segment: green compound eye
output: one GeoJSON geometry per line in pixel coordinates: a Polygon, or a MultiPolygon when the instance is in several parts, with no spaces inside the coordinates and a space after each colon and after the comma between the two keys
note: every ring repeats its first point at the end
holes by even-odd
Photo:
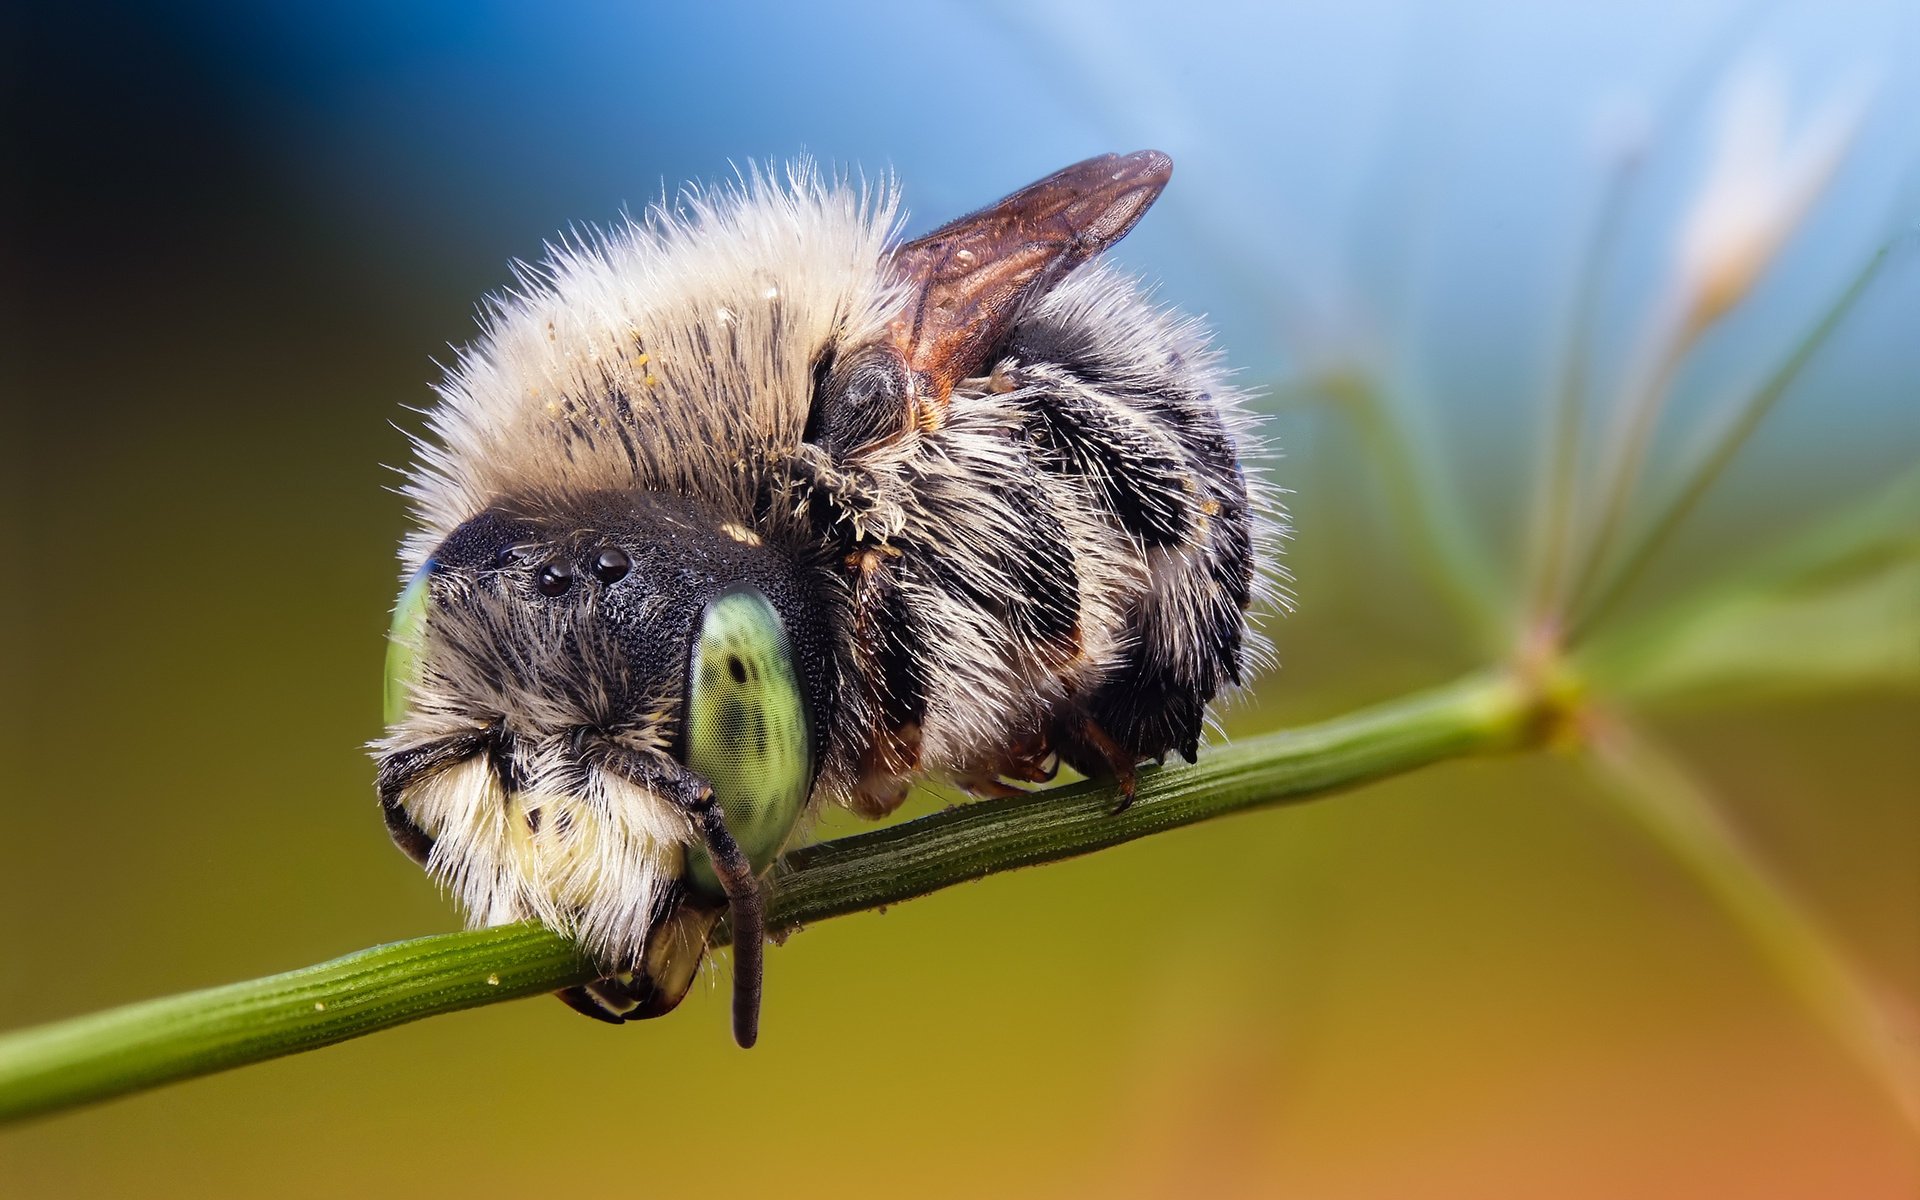
{"type": "MultiPolygon", "coordinates": [[[[743,586],[722,595],[707,606],[690,661],[685,738],[688,767],[710,782],[732,835],[757,872],[765,871],[797,822],[812,786],[812,715],[798,676],[784,625],[770,602],[757,590],[743,586]]],[[[689,873],[696,884],[716,893],[721,888],[704,848],[688,850],[689,873]]]]}
{"type": "Polygon", "coordinates": [[[407,714],[410,691],[420,680],[420,649],[424,637],[429,600],[428,579],[434,564],[430,561],[418,570],[399,595],[389,633],[385,667],[384,718],[389,727],[397,723],[407,714]]]}

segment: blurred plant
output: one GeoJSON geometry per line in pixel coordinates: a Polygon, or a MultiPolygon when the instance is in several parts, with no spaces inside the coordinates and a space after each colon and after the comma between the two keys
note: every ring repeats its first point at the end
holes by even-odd
{"type": "Polygon", "coordinates": [[[1920,683],[1920,467],[1849,509],[1817,519],[1778,550],[1623,623],[1617,617],[1676,533],[1882,273],[1915,240],[1916,226],[1897,230],[1870,256],[1759,386],[1733,396],[1703,422],[1666,478],[1645,479],[1647,460],[1682,367],[1708,334],[1748,299],[1837,172],[1866,111],[1861,89],[1833,98],[1791,139],[1785,136],[1787,104],[1778,76],[1751,67],[1734,75],[1720,96],[1715,155],[1680,227],[1666,283],[1619,394],[1603,407],[1604,435],[1592,462],[1583,457],[1597,301],[1645,148],[1632,138],[1617,145],[1573,290],[1568,331],[1539,463],[1531,535],[1511,602],[1487,584],[1498,577],[1430,440],[1416,441],[1390,415],[1390,390],[1364,364],[1317,372],[1289,390],[1347,413],[1383,468],[1389,506],[1417,549],[1413,563],[1470,636],[1507,640],[1506,661],[1543,698],[1554,726],[1546,741],[1587,764],[1619,808],[1697,878],[1829,1031],[1887,1090],[1909,1126],[1920,1132],[1920,1065],[1910,1060],[1914,1018],[1862,971],[1744,839],[1713,796],[1649,733],[1640,712],[1679,697],[1747,700],[1792,691],[1920,683]]]}
{"type": "MultiPolygon", "coordinates": [[[[1576,281],[1532,508],[1534,527],[1510,590],[1429,439],[1420,437],[1383,373],[1357,361],[1312,373],[1282,393],[1329,402],[1350,417],[1380,462],[1391,509],[1406,528],[1417,567],[1493,669],[1338,719],[1213,750],[1196,766],[1145,772],[1137,804],[1117,815],[1105,790],[1088,785],[965,805],[887,829],[804,848],[782,859],[769,907],[774,931],[895,902],[990,874],[1054,861],[1250,808],[1334,793],[1434,762],[1476,753],[1545,747],[1568,753],[1598,777],[1618,808],[1668,850],[1727,911],[1824,1026],[1887,1087],[1908,1122],[1920,1130],[1920,1088],[1901,1052],[1903,1019],[1747,843],[1707,790],[1646,729],[1645,712],[1674,697],[1920,682],[1920,469],[1853,510],[1828,516],[1772,554],[1624,621],[1619,615],[1672,537],[1910,237],[1892,236],[1821,313],[1768,378],[1706,420],[1671,476],[1645,483],[1647,459],[1682,366],[1709,332],[1746,301],[1837,170],[1864,111],[1858,96],[1834,101],[1794,139],[1783,137],[1785,100],[1769,75],[1738,76],[1723,100],[1717,156],[1680,231],[1666,284],[1620,392],[1605,407],[1607,437],[1592,463],[1582,457],[1598,297],[1645,147],[1631,140],[1619,145],[1576,281]]],[[[0,1119],[18,1118],[340,1041],[430,1015],[552,990],[596,974],[567,942],[538,926],[521,925],[399,942],[291,973],[137,1005],[0,1037],[0,1119]]]]}

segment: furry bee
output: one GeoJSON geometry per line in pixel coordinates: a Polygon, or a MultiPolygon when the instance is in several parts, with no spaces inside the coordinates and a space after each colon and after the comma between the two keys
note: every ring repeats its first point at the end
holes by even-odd
{"type": "Polygon", "coordinates": [[[1153,305],[1136,281],[1095,260],[1134,226],[1169,181],[1171,160],[1150,150],[1082,161],[919,239],[895,242],[897,192],[826,180],[805,164],[662,205],[610,232],[559,246],[484,312],[482,334],[448,369],[405,483],[417,527],[401,549],[407,577],[389,641],[387,734],[376,745],[378,798],[394,842],[448,887],[477,926],[534,918],[579,940],[608,974],[561,996],[586,1014],[616,1022],[668,1012],[688,990],[719,915],[730,913],[734,950],[734,1037],[744,1047],[757,1039],[764,929],[762,876],[809,815],[831,803],[882,816],[923,776],[989,795],[1052,779],[1060,763],[1117,783],[1127,804],[1140,762],[1194,754],[1215,694],[1242,681],[1265,648],[1248,619],[1263,594],[1276,509],[1244,461],[1258,449],[1253,422],[1199,324],[1153,305]]]}

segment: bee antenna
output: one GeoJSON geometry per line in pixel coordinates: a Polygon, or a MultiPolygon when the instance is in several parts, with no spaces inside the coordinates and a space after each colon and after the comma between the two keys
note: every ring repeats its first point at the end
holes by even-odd
{"type": "Polygon", "coordinates": [[[728,899],[734,958],[734,979],[732,1019],[734,1039],[741,1048],[751,1048],[757,1041],[762,990],[765,931],[764,899],[752,866],[725,825],[724,816],[709,787],[702,789],[703,795],[689,807],[728,899]]]}
{"type": "Polygon", "coordinates": [[[595,748],[600,764],[637,784],[652,788],[678,805],[687,815],[702,839],[729,904],[732,945],[734,950],[733,1033],[738,1046],[751,1049],[757,1041],[762,990],[765,931],[765,902],[753,867],[726,825],[724,815],[710,785],[695,774],[674,767],[662,778],[659,764],[642,763],[630,753],[603,743],[595,748]]]}

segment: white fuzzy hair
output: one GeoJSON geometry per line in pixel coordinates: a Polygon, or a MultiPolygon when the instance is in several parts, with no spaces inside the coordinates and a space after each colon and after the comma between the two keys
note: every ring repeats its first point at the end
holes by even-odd
{"type": "Polygon", "coordinates": [[[830,182],[804,160],[789,165],[782,180],[753,167],[732,187],[683,191],[678,206],[659,204],[611,229],[550,245],[541,265],[515,264],[517,287],[485,303],[480,338],[456,354],[404,490],[413,503],[418,528],[405,545],[410,574],[454,528],[501,497],[535,486],[546,491],[655,490],[714,498],[742,496],[738,482],[771,448],[798,444],[812,401],[811,356],[830,341],[878,337],[903,291],[884,271],[883,253],[894,230],[898,193],[891,181],[870,188],[830,182]]]}
{"type": "MultiPolygon", "coordinates": [[[[828,181],[803,161],[776,175],[750,168],[731,188],[688,192],[614,228],[550,246],[543,264],[516,266],[517,287],[485,305],[480,336],[449,369],[405,485],[417,523],[401,551],[410,576],[459,525],[493,505],[626,490],[689,495],[733,519],[745,537],[802,538],[804,504],[755,510],[767,480],[813,449],[802,445],[823,348],[878,342],[908,296],[886,265],[896,225],[897,189],[828,181]]],[[[1116,523],[1087,480],[1035,470],[1021,403],[1046,381],[1044,365],[1029,379],[977,378],[957,386],[941,423],[865,447],[841,467],[867,499],[855,518],[873,538],[932,548],[987,594],[1017,596],[1019,504],[1052,512],[1079,579],[1071,649],[1019,639],[1004,621],[909,569],[897,583],[923,628],[929,685],[917,759],[876,788],[859,759],[879,698],[845,687],[814,801],[887,808],[917,773],[974,781],[1002,767],[1010,731],[1035,728],[1055,704],[1098,688],[1145,637],[1169,661],[1188,664],[1200,653],[1187,630],[1246,619],[1209,570],[1219,550],[1207,521],[1243,485],[1252,506],[1256,598],[1285,602],[1275,557],[1280,507],[1257,471],[1226,461],[1181,481],[1202,516],[1182,544],[1148,547],[1116,523]]],[[[428,865],[456,894],[476,925],[534,917],[582,939],[609,961],[634,961],[692,834],[683,814],[647,791],[565,763],[558,729],[523,730],[524,792],[511,797],[478,758],[408,789],[406,813],[435,843],[428,865]],[[525,822],[531,809],[570,814],[566,822],[525,822]]],[[[1096,263],[1073,273],[1023,313],[1021,324],[1084,331],[1117,382],[1144,395],[1175,371],[1207,405],[1240,463],[1259,452],[1254,422],[1198,323],[1154,306],[1135,280],[1096,263]]],[[[381,744],[388,754],[415,748],[459,729],[465,679],[420,688],[413,714],[381,744]]],[[[1145,439],[1167,441],[1148,406],[1116,402],[1110,416],[1145,439]]],[[[834,630],[835,668],[844,679],[860,675],[863,651],[848,630],[834,630]]],[[[1242,662],[1263,666],[1270,652],[1255,628],[1246,628],[1242,662]]],[[[840,577],[822,584],[850,609],[852,586],[840,577]]]]}

